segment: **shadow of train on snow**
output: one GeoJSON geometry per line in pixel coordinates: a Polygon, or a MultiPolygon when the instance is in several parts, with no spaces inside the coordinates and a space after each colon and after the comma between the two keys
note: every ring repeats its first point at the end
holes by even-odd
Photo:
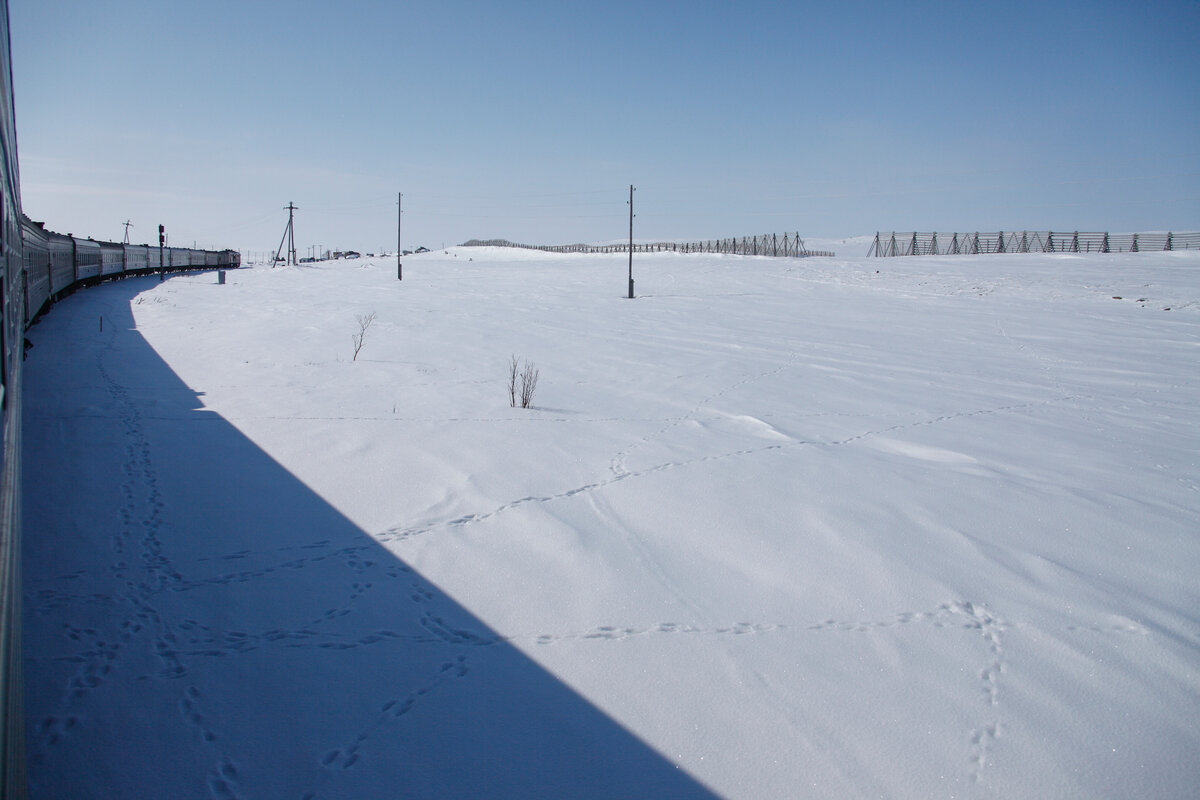
{"type": "Polygon", "coordinates": [[[202,409],[196,393],[184,385],[135,330],[129,304],[150,283],[137,279],[90,289],[64,301],[28,334],[35,345],[26,364],[24,525],[26,714],[32,797],[196,797],[200,787],[214,798],[543,797],[713,797],[712,793],[530,659],[349,521],[218,415],[202,409]]]}

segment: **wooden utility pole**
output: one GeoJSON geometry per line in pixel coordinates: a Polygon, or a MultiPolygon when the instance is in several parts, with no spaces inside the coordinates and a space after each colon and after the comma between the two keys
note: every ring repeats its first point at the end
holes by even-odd
{"type": "Polygon", "coordinates": [[[297,262],[294,240],[294,236],[293,213],[296,209],[293,204],[289,202],[288,211],[289,209],[289,222],[288,226],[289,242],[289,259],[294,266],[297,262]]]}
{"type": "Polygon", "coordinates": [[[634,186],[630,185],[629,205],[630,209],[629,234],[629,255],[628,288],[628,299],[634,299],[634,281],[632,276],[633,236],[633,220],[634,216],[633,209],[633,200],[634,186]]]}
{"type": "Polygon", "coordinates": [[[129,234],[129,229],[132,225],[131,221],[127,220],[124,224],[125,231],[123,243],[127,245],[130,243],[129,234]]]}
{"type": "Polygon", "coordinates": [[[397,233],[397,268],[398,280],[402,280],[401,243],[401,228],[402,206],[402,193],[398,193],[398,210],[397,233]]]}

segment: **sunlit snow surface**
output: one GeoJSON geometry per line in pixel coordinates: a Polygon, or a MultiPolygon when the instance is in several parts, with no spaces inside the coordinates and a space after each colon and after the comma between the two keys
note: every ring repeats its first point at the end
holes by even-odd
{"type": "Polygon", "coordinates": [[[25,679],[33,797],[385,798],[440,797],[1185,797],[1200,779],[1200,253],[783,259],[660,253],[634,256],[637,299],[625,299],[627,257],[457,248],[406,258],[401,282],[393,258],[232,272],[222,287],[213,273],[108,284],[72,295],[32,329],[25,371],[25,679]],[[533,409],[510,408],[506,372],[513,354],[540,370],[533,409]],[[378,314],[352,361],[357,314],[378,314]]]}

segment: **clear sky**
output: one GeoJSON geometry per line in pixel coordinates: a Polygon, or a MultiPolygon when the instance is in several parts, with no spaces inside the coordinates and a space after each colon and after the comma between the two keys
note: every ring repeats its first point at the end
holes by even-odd
{"type": "Polygon", "coordinates": [[[623,2],[456,2],[452,0],[204,0],[9,0],[23,203],[27,213],[55,230],[118,240],[131,219],[133,241],[152,241],[160,221],[178,244],[265,250],[277,248],[293,201],[299,255],[315,245],[373,251],[395,247],[397,192],[403,192],[403,246],[447,246],[472,238],[503,238],[537,244],[620,239],[628,235],[628,187],[635,184],[636,238],[688,240],[789,231],[812,237],[843,237],[885,230],[1200,230],[1200,1],[1176,2],[623,2]]]}

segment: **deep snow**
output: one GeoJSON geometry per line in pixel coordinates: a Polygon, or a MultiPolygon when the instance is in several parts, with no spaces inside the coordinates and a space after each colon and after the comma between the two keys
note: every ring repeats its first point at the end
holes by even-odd
{"type": "Polygon", "coordinates": [[[635,256],[636,300],[624,299],[626,257],[458,248],[405,258],[402,283],[390,259],[237,271],[220,287],[213,273],[108,284],[70,296],[33,328],[25,381],[25,645],[32,796],[278,798],[663,796],[792,797],[1186,797],[1195,790],[1200,742],[1200,463],[1200,253],[797,260],[665,253],[635,256]],[[541,370],[533,410],[508,407],[506,365],[515,354],[541,370]],[[356,314],[378,313],[357,360],[351,361],[356,314]]]}

